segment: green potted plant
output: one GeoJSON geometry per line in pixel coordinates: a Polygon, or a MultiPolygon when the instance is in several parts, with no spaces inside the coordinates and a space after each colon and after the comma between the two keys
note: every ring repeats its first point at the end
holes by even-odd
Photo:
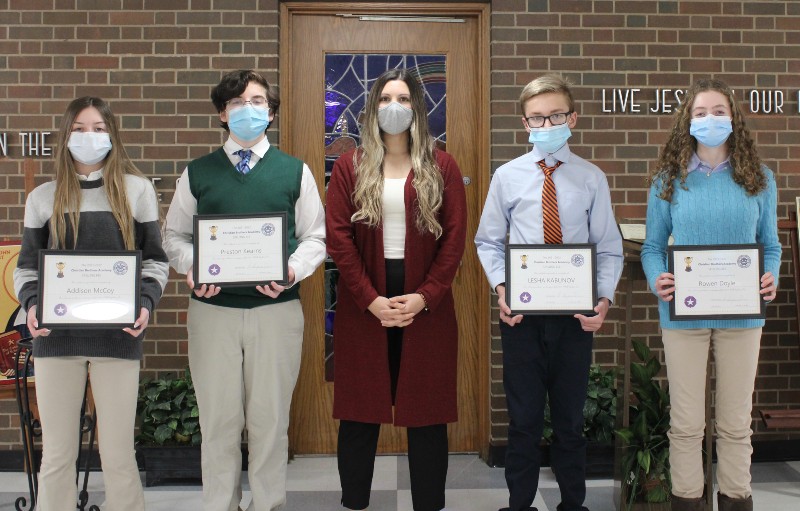
{"type": "Polygon", "coordinates": [[[631,387],[634,400],[630,407],[630,426],[615,431],[624,443],[622,462],[623,495],[629,509],[669,509],[668,503],[671,493],[671,483],[669,461],[669,444],[667,433],[669,426],[669,396],[667,386],[654,379],[663,367],[645,344],[634,340],[633,345],[634,351],[641,362],[631,364],[631,387]]]}
{"type": "Polygon", "coordinates": [[[201,478],[200,463],[200,451],[201,435],[199,423],[199,412],[190,372],[188,367],[182,377],[168,375],[161,379],[145,380],[140,383],[137,407],[137,414],[140,420],[140,433],[137,437],[137,450],[141,453],[146,473],[146,486],[151,486],[165,479],[197,479],[201,478]]]}
{"type": "Polygon", "coordinates": [[[584,407],[584,434],[589,441],[609,445],[613,444],[614,429],[616,414],[617,395],[615,384],[617,373],[616,368],[604,369],[594,364],[590,369],[586,401],[584,407]]]}
{"type": "MultiPolygon", "coordinates": [[[[592,365],[589,372],[586,402],[583,411],[584,419],[583,432],[588,441],[587,452],[586,473],[587,477],[611,477],[613,473],[613,441],[616,412],[617,395],[615,384],[617,372],[616,368],[604,369],[597,365],[592,365]]],[[[545,423],[543,433],[544,440],[548,443],[552,442],[553,434],[551,423],[549,404],[545,408],[545,423]]]]}

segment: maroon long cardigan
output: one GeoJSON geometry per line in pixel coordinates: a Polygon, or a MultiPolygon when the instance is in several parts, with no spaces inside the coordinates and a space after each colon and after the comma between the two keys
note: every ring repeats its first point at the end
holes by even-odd
{"type": "Polygon", "coordinates": [[[405,250],[405,293],[422,292],[429,309],[419,313],[404,331],[402,354],[393,416],[386,330],[368,308],[374,299],[386,294],[386,282],[382,227],[370,228],[362,222],[350,222],[355,209],[352,198],[356,183],[352,150],[338,158],[334,165],[327,192],[326,219],[327,250],[340,271],[334,328],[335,362],[333,418],[372,423],[393,423],[398,426],[413,427],[457,421],[457,362],[458,334],[451,285],[463,254],[466,231],[466,199],[461,173],[454,159],[444,151],[436,151],[436,159],[444,179],[443,202],[438,215],[444,234],[437,240],[430,232],[420,233],[415,224],[416,206],[416,191],[412,185],[413,169],[405,182],[406,227],[405,250]]]}

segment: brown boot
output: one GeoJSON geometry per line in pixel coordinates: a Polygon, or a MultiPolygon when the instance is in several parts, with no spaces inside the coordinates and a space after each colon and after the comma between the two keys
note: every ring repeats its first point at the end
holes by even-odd
{"type": "Polygon", "coordinates": [[[705,511],[705,500],[703,497],[697,498],[687,498],[679,497],[673,494],[671,497],[671,511],[705,511]]]}
{"type": "Polygon", "coordinates": [[[742,499],[736,499],[728,497],[719,492],[717,493],[718,507],[719,511],[753,511],[753,503],[752,496],[742,499]]]}

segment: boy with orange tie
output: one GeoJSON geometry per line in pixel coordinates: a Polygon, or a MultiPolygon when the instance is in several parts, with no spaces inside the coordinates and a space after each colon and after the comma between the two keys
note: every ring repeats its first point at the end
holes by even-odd
{"type": "Polygon", "coordinates": [[[525,85],[520,97],[524,125],[534,149],[500,167],[494,173],[475,240],[480,260],[491,286],[498,294],[504,367],[504,383],[510,420],[505,472],[510,493],[508,511],[530,510],[537,490],[540,467],[540,443],[543,429],[545,404],[549,395],[554,437],[551,450],[552,465],[561,493],[558,511],[584,511],[585,489],[585,457],[586,441],[582,433],[584,405],[592,356],[592,334],[602,326],[621,273],[623,260],[621,239],[611,205],[609,189],[605,175],[599,168],[571,152],[567,142],[577,121],[574,100],[567,81],[557,75],[545,75],[525,85]],[[596,266],[598,299],[594,315],[513,315],[505,300],[505,246],[507,234],[510,244],[596,244],[597,262],[596,266]]]}

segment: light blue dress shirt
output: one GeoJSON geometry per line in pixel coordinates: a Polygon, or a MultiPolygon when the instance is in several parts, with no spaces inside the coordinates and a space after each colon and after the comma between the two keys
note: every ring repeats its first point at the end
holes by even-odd
{"type": "Polygon", "coordinates": [[[614,217],[606,176],[598,167],[572,153],[567,144],[552,154],[543,154],[534,145],[533,150],[499,167],[494,173],[475,239],[478,255],[492,289],[505,282],[505,246],[507,232],[510,244],[544,244],[542,204],[541,200],[544,175],[537,162],[543,159],[548,166],[554,165],[556,160],[563,162],[553,175],[557,196],[563,243],[595,243],[597,251],[597,280],[598,298],[604,297],[612,301],[623,266],[622,240],[614,217]]]}
{"type": "Polygon", "coordinates": [[[698,154],[694,152],[688,163],[687,168],[687,174],[696,171],[700,171],[709,176],[714,173],[726,171],[731,169],[730,160],[729,158],[712,168],[709,163],[703,161],[696,155],[698,154]]]}

